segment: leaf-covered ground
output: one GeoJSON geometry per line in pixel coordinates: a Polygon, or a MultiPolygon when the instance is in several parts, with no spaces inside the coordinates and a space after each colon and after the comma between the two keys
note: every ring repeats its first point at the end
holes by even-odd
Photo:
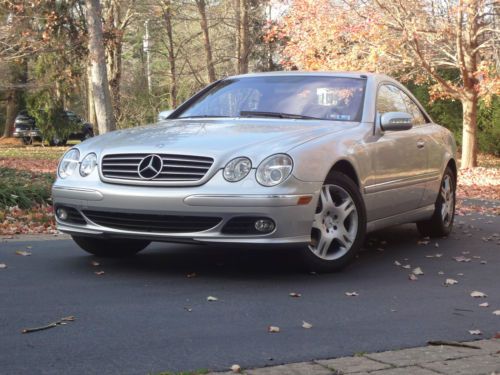
{"type": "MultiPolygon", "coordinates": [[[[6,235],[36,233],[56,233],[50,198],[50,188],[55,176],[58,161],[67,147],[16,146],[6,145],[0,145],[0,235],[6,235]]],[[[479,160],[480,167],[459,171],[457,191],[458,200],[457,213],[462,215],[472,211],[496,215],[500,215],[500,209],[499,205],[487,207],[478,203],[477,205],[462,205],[462,199],[478,199],[494,201],[500,201],[500,158],[489,155],[480,155],[479,160]]]]}

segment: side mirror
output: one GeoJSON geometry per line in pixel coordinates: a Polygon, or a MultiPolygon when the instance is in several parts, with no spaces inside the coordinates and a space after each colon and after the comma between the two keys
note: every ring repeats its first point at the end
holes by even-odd
{"type": "Polygon", "coordinates": [[[163,110],[165,111],[161,111],[158,115],[158,121],[163,121],[167,119],[169,115],[173,113],[175,111],[173,110],[163,110]]]}
{"type": "Polygon", "coordinates": [[[412,116],[407,113],[403,112],[387,112],[382,115],[380,119],[380,123],[382,130],[387,131],[393,131],[408,130],[412,128],[413,122],[412,116]]]}

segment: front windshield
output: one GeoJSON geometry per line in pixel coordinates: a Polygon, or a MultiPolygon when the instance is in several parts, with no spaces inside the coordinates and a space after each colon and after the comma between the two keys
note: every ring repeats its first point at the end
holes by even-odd
{"type": "Polygon", "coordinates": [[[297,76],[274,76],[246,77],[223,80],[194,101],[189,107],[176,116],[177,118],[200,117],[272,117],[295,118],[346,121],[360,121],[366,80],[364,79],[326,76],[313,76],[309,75],[297,76]]]}

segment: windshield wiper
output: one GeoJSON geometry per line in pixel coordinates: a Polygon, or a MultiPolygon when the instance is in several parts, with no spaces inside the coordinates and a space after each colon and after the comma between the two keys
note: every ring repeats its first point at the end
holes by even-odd
{"type": "Polygon", "coordinates": [[[213,115],[195,115],[191,116],[177,117],[177,119],[181,119],[198,118],[227,118],[231,116],[213,115]]]}
{"type": "Polygon", "coordinates": [[[254,111],[241,111],[240,114],[241,117],[271,117],[289,119],[302,119],[319,120],[323,120],[320,118],[296,114],[292,114],[276,112],[254,111]]]}

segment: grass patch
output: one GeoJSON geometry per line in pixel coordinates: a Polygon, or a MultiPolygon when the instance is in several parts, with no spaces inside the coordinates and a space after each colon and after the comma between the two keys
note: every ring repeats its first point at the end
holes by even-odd
{"type": "Polygon", "coordinates": [[[52,147],[30,146],[19,146],[17,147],[0,147],[0,158],[32,159],[45,160],[58,160],[70,147],[52,147]]]}
{"type": "Polygon", "coordinates": [[[50,203],[51,187],[56,177],[50,173],[40,173],[22,170],[0,167],[0,211],[10,207],[17,206],[22,209],[26,209],[36,205],[46,204],[50,203]]]}

